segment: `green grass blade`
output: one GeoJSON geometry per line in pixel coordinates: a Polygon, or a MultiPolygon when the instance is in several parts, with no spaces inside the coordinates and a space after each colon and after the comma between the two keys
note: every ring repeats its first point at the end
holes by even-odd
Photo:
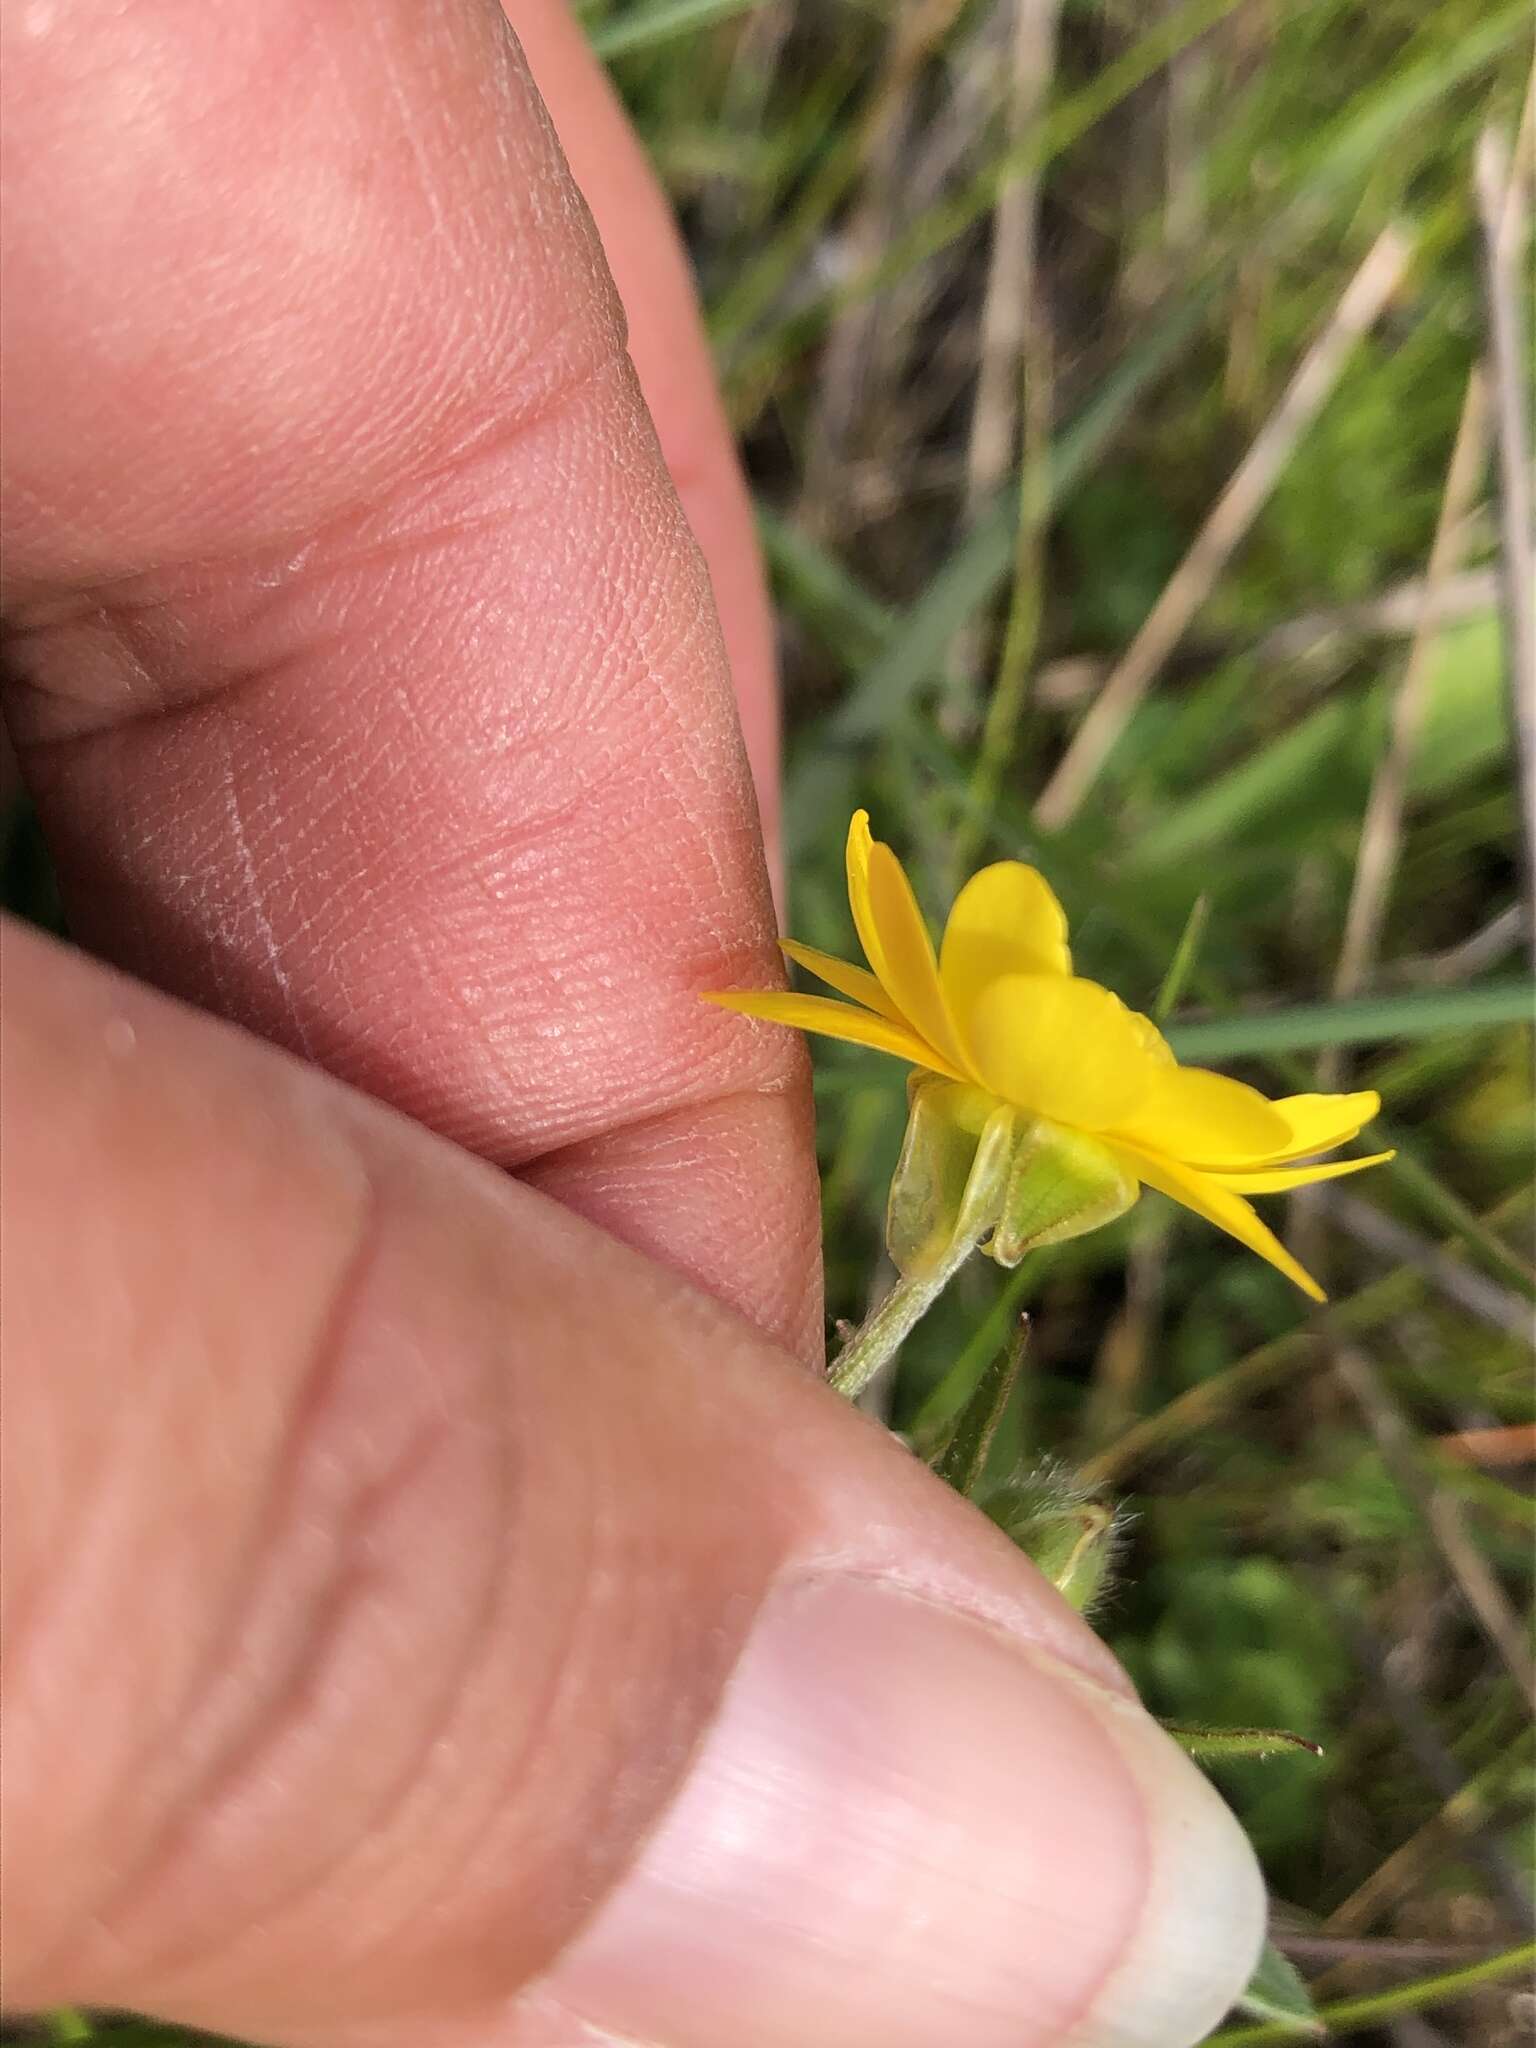
{"type": "Polygon", "coordinates": [[[1161,1026],[1175,1009],[1193,968],[1209,917],[1210,898],[1203,892],[1195,898],[1168,969],[1151,1009],[1152,1020],[1161,1026]]]}
{"type": "Polygon", "coordinates": [[[830,551],[770,508],[758,504],[757,527],[780,602],[801,626],[814,633],[827,649],[853,669],[877,656],[895,635],[897,614],[870,594],[830,551]]]}
{"type": "MultiPolygon", "coordinates": [[[[1174,13],[1080,91],[1058,105],[1039,133],[987,166],[963,191],[932,209],[889,246],[879,261],[786,316],[735,369],[731,382],[737,395],[752,394],[747,410],[755,412],[765,381],[788,359],[810,344],[842,307],[869,298],[957,240],[995,205],[998,195],[1017,175],[1043,166],[1081,139],[1093,126],[1233,8],[1237,0],[1196,0],[1174,13]]],[[[1412,66],[1373,101],[1366,115],[1336,124],[1297,171],[1289,204],[1277,211],[1275,228],[1265,240],[1275,248],[1315,221],[1317,206],[1352,175],[1366,176],[1374,156],[1462,80],[1488,67],[1518,38],[1529,15],[1526,0],[1517,0],[1460,41],[1452,59],[1439,52],[1412,66]]]]}
{"type": "Polygon", "coordinates": [[[1328,765],[1337,763],[1343,751],[1360,750],[1363,776],[1375,726],[1368,707],[1340,698],[1321,706],[1283,735],[1273,738],[1201,789],[1192,793],[1132,841],[1128,857],[1137,869],[1169,868],[1205,857],[1233,843],[1241,833],[1253,834],[1276,810],[1290,804],[1328,765]]]}
{"type": "Polygon", "coordinates": [[[974,1391],[982,1374],[1007,1340],[1010,1327],[1016,1321],[1028,1284],[1037,1277],[1037,1260],[1027,1256],[1007,1278],[1002,1291],[960,1355],[927,1396],[913,1423],[913,1434],[920,1442],[933,1440],[953,1418],[974,1391]]]}
{"type": "Polygon", "coordinates": [[[56,2044],[70,2044],[90,2041],[93,2037],[93,2029],[88,2019],[81,2013],[71,2008],[58,2008],[45,2015],[43,2021],[50,2041],[56,2044]]]}
{"type": "Polygon", "coordinates": [[[1183,50],[1235,9],[1240,0],[1187,0],[1134,45],[1051,111],[1039,130],[993,159],[959,194],[935,206],[894,241],[881,260],[863,276],[828,294],[822,317],[840,304],[868,296],[946,247],[989,212],[1006,186],[1031,170],[1039,170],[1076,143],[1183,50]]]}
{"type": "MultiPolygon", "coordinates": [[[[934,576],[922,597],[888,629],[886,650],[860,680],[830,724],[831,737],[846,742],[867,739],[887,729],[923,686],[936,678],[953,637],[1000,589],[1012,570],[1018,511],[1017,482],[1004,489],[934,576]]],[[[1051,464],[1049,503],[1054,508],[1093,464],[1155,377],[1167,366],[1198,325],[1202,307],[1198,302],[1182,305],[1137,348],[1059,438],[1051,464]]]]}
{"type": "Polygon", "coordinates": [[[654,47],[756,8],[764,0],[654,0],[652,5],[628,8],[618,17],[594,25],[589,32],[589,41],[595,53],[606,61],[654,47]]]}
{"type": "Polygon", "coordinates": [[[1376,1136],[1396,1148],[1396,1157],[1385,1170],[1405,1189],[1430,1223],[1459,1236],[1494,1275],[1529,1300],[1536,1300],[1536,1270],[1514,1253],[1484,1221],[1419,1158],[1415,1142],[1380,1119],[1373,1128],[1376,1136]]]}
{"type": "MultiPolygon", "coordinates": [[[[1319,2009],[1317,2016],[1332,2035],[1373,2027],[1397,2014],[1418,2011],[1529,1970],[1536,1957],[1535,1942],[1521,1945],[1478,1963],[1363,1997],[1338,2002],[1319,2009]]],[[[1268,2048],[1272,2045],[1306,2038],[1316,2030],[1304,2020],[1285,2020],[1226,2029],[1208,2038],[1205,2048],[1268,2048]]]]}
{"type": "Polygon", "coordinates": [[[1536,982],[1512,979],[1474,987],[1430,990],[1300,1006],[1275,1011],[1171,1026],[1166,1035],[1181,1059],[1205,1063],[1252,1056],[1307,1051],[1329,1046],[1377,1043],[1476,1031],[1536,1021],[1536,982]]]}
{"type": "Polygon", "coordinates": [[[1297,201],[1308,209],[1353,177],[1366,176],[1390,140],[1467,78],[1486,68],[1530,28],[1530,10],[1526,0],[1514,0],[1514,4],[1494,11],[1475,28],[1459,36],[1449,51],[1440,41],[1409,63],[1303,146],[1304,184],[1297,201]]]}

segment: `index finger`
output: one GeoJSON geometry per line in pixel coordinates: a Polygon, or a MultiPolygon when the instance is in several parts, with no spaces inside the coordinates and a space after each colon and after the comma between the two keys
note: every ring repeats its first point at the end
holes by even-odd
{"type": "Polygon", "coordinates": [[[118,10],[16,10],[7,16],[4,469],[14,689],[8,712],[59,859],[76,933],[118,961],[296,1048],[468,1146],[520,1171],[720,1294],[807,1355],[817,1350],[814,1181],[801,1056],[776,1033],[754,1034],[696,1001],[699,989],[776,971],[760,841],[710,590],[640,401],[602,256],[518,50],[494,6],[469,0],[424,12],[402,0],[218,11],[138,0],[118,10]]]}
{"type": "Polygon", "coordinates": [[[567,0],[503,0],[582,193],[591,209],[628,319],[629,349],[678,496],[709,568],[773,874],[780,874],[779,721],[774,628],[752,508],[714,372],[686,251],[661,189],[607,77],[567,0]]]}

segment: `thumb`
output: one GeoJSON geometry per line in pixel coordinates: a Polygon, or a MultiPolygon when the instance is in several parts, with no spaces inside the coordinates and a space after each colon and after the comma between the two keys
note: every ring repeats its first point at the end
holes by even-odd
{"type": "Polygon", "coordinates": [[[1197,2040],[1240,1986],[1260,1940],[1264,1895],[1248,1848],[1220,1801],[1145,1715],[1098,1642],[1006,1544],[886,1437],[723,1309],[555,1205],[318,1073],[24,931],[6,941],[5,1903],[10,1998],[127,2007],[297,2048],[561,2048],[641,2041],[664,2048],[1035,2048],[1064,2043],[1169,2048],[1197,2040]]]}

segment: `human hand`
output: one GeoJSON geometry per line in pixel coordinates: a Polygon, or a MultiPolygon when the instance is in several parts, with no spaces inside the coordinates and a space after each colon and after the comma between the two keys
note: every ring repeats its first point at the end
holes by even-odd
{"type": "MultiPolygon", "coordinates": [[[[705,987],[761,981],[775,957],[759,835],[708,590],[635,386],[602,258],[515,45],[472,0],[222,8],[137,0],[110,11],[21,0],[5,16],[5,561],[12,723],[83,941],[142,982],[18,929],[6,936],[5,1908],[10,2001],[130,2006],[296,2048],[580,2048],[951,2048],[1188,2043],[1221,2014],[1257,1948],[1263,1899],[1249,1851],[1217,1798],[1142,1712],[1101,1645],[997,1534],[804,1368],[820,1354],[815,1182],[801,1051],[697,1001],[705,987]]],[[[760,776],[771,776],[771,662],[749,526],[665,215],[600,77],[556,8],[523,4],[515,17],[622,274],[637,364],[712,571],[760,776]]]]}

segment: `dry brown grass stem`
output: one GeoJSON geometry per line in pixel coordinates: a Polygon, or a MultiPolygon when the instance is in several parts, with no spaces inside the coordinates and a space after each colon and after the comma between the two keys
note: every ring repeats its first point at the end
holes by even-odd
{"type": "MultiPolygon", "coordinates": [[[[1402,843],[1405,804],[1438,636],[1438,602],[1456,567],[1469,533],[1469,516],[1486,464],[1488,403],[1486,382],[1480,367],[1474,366],[1467,382],[1423,584],[1423,600],[1406,661],[1391,702],[1385,747],[1373,774],[1362,822],[1341,944],[1332,981],[1333,997],[1346,1000],[1364,990],[1375,962],[1402,843]]],[[[1300,1260],[1315,1272],[1326,1264],[1323,1222],[1326,1206],[1318,1191],[1304,1189],[1292,1198],[1290,1244],[1300,1260]]],[[[1333,1044],[1320,1051],[1314,1069],[1314,1087],[1322,1093],[1344,1088],[1351,1065],[1349,1049],[1333,1044]]]]}
{"type": "MultiPolygon", "coordinates": [[[[991,501],[1013,468],[1017,446],[1022,370],[1033,324],[1040,319],[1036,281],[1040,172],[1033,167],[1004,188],[994,213],[992,243],[981,319],[977,386],[966,453],[966,513],[971,517],[991,501]]],[[[1053,74],[1056,30],[1060,0],[1015,0],[1005,129],[1010,146],[1022,141],[1042,116],[1053,74]]]]}
{"type": "Polygon", "coordinates": [[[1081,1433],[1083,1447],[1089,1451],[1110,1440],[1134,1419],[1137,1392],[1143,1380],[1162,1304],[1170,1235],[1168,1223],[1163,1220],[1135,1235],[1127,1263],[1124,1303],[1105,1333],[1093,1365],[1092,1386],[1084,1411],[1081,1433]]]}
{"type": "MultiPolygon", "coordinates": [[[[1025,467],[1017,577],[1038,586],[1044,535],[1045,466],[1049,447],[1052,348],[1038,272],[1039,167],[1031,167],[1002,189],[993,217],[992,240],[980,325],[977,384],[966,450],[965,519],[969,524],[991,503],[1021,456],[1025,467]],[[1041,501],[1031,517],[1031,499],[1041,501]]],[[[1005,131],[1010,148],[1022,142],[1043,118],[1053,74],[1060,0],[1014,0],[1005,131]]],[[[971,627],[959,634],[951,651],[943,723],[954,738],[967,738],[976,723],[977,677],[986,641],[985,628],[971,627]]],[[[1011,633],[1013,658],[1021,653],[1017,636],[1011,633]]],[[[1034,634],[1022,658],[1033,659],[1034,634]]]]}
{"type": "Polygon", "coordinates": [[[1377,237],[1299,365],[1286,390],[1239,465],[1130,646],[1092,706],[1035,806],[1035,820],[1043,830],[1059,830],[1076,815],[1135,711],[1275,487],[1297,443],[1330,395],[1353,349],[1385,309],[1404,277],[1414,247],[1405,230],[1391,225],[1377,237]]]}
{"type": "MultiPolygon", "coordinates": [[[[1387,742],[1373,776],[1365,810],[1332,993],[1342,1000],[1362,992],[1375,962],[1402,843],[1405,804],[1435,650],[1440,596],[1454,572],[1486,461],[1488,407],[1486,382],[1480,369],[1475,367],[1468,380],[1424,579],[1421,614],[1391,706],[1387,742]]],[[[1331,1047],[1318,1060],[1318,1087],[1324,1091],[1339,1088],[1346,1064],[1342,1048],[1331,1047]]]]}
{"type": "Polygon", "coordinates": [[[1536,1716],[1536,1669],[1525,1633],[1493,1570],[1467,1531],[1459,1505],[1423,1459],[1415,1432],[1369,1359],[1356,1345],[1338,1345],[1333,1358],[1334,1371],[1359,1408],[1397,1484],[1416,1508],[1460,1596],[1532,1711],[1536,1716]]]}
{"type": "Polygon", "coordinates": [[[1429,1287],[1464,1314],[1530,1348],[1536,1349],[1536,1335],[1529,1302],[1360,1197],[1323,1188],[1321,1207],[1329,1220],[1360,1243],[1393,1263],[1416,1267],[1429,1287]]]}
{"type": "MultiPolygon", "coordinates": [[[[896,229],[917,86],[926,65],[948,33],[962,0],[921,0],[896,12],[877,86],[861,137],[862,191],[843,236],[851,266],[856,273],[872,266],[896,229]]],[[[807,532],[823,539],[836,530],[844,507],[849,460],[862,402],[870,382],[871,360],[886,309],[878,294],[849,301],[837,314],[828,337],[807,440],[805,477],[797,518],[807,532]]]]}
{"type": "MultiPolygon", "coordinates": [[[[1470,569],[1451,575],[1437,593],[1431,594],[1423,577],[1409,578],[1384,590],[1379,596],[1348,605],[1302,614],[1272,627],[1258,641],[1201,643],[1190,651],[1195,659],[1204,662],[1239,645],[1250,645],[1257,661],[1264,666],[1305,663],[1369,640],[1411,639],[1424,621],[1439,628],[1494,612],[1499,602],[1498,577],[1492,569],[1470,569]]],[[[1086,703],[1102,688],[1112,665],[1093,656],[1075,655],[1054,660],[1039,670],[1035,698],[1044,708],[1067,709],[1086,703]]]]}
{"type": "Polygon", "coordinates": [[[1517,903],[1507,906],[1468,937],[1443,951],[1395,962],[1391,970],[1393,978],[1414,986],[1447,986],[1461,982],[1496,965],[1520,946],[1526,921],[1524,905],[1517,903]]]}
{"type": "MultiPolygon", "coordinates": [[[[1507,140],[1492,126],[1482,133],[1476,155],[1475,182],[1483,244],[1489,370],[1494,389],[1495,441],[1498,455],[1501,569],[1508,669],[1533,955],[1536,951],[1536,680],[1536,521],[1533,515],[1523,264],[1530,215],[1518,150],[1512,170],[1507,140]]],[[[1529,139],[1531,100],[1528,96],[1523,140],[1529,139]]]]}
{"type": "Polygon", "coordinates": [[[1514,1766],[1523,1766],[1530,1750],[1530,1732],[1527,1728],[1500,1756],[1470,1779],[1390,1855],[1328,1915],[1321,1932],[1333,1936],[1359,1935],[1376,1922],[1394,1901],[1411,1893],[1437,1861],[1444,1861],[1485,1826],[1502,1802],[1514,1766]]]}

